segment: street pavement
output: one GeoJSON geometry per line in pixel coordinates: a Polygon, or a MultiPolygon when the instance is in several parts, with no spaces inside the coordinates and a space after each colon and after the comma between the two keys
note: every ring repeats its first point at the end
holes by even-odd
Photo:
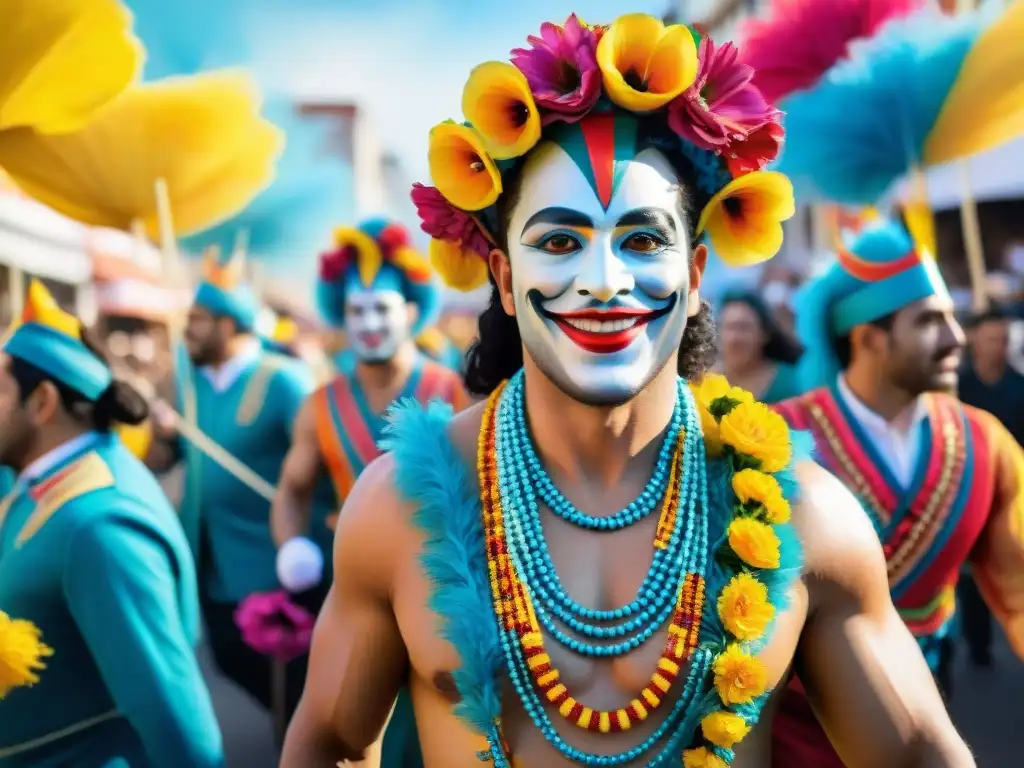
{"type": "MultiPolygon", "coordinates": [[[[1021,765],[1024,752],[1024,713],[1015,707],[1024,693],[1024,665],[1013,656],[1001,635],[994,650],[994,666],[988,669],[975,669],[966,661],[966,650],[960,653],[951,712],[958,727],[974,751],[979,768],[1007,768],[1013,765],[1021,765]]],[[[202,658],[224,736],[228,768],[277,768],[277,753],[273,745],[271,721],[246,695],[217,675],[204,652],[202,658]]]]}

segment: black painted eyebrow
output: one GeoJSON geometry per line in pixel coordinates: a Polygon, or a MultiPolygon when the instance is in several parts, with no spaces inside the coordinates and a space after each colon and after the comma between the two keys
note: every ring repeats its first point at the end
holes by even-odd
{"type": "Polygon", "coordinates": [[[538,224],[561,226],[571,226],[593,228],[593,222],[590,217],[578,211],[562,207],[549,207],[539,211],[529,218],[523,228],[523,232],[538,224]]]}
{"type": "Polygon", "coordinates": [[[675,221],[670,213],[660,208],[654,207],[637,208],[626,213],[619,219],[617,226],[621,227],[640,226],[655,226],[670,233],[675,233],[676,229],[675,221]]]}

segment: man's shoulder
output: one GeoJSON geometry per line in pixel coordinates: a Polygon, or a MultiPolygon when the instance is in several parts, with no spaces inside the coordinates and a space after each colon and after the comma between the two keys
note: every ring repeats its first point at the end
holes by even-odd
{"type": "Polygon", "coordinates": [[[806,428],[808,414],[825,399],[831,397],[831,390],[827,387],[819,387],[770,405],[771,408],[783,416],[790,425],[801,429],[806,428]]]}
{"type": "Polygon", "coordinates": [[[857,499],[841,481],[819,464],[809,460],[798,462],[795,468],[798,490],[797,498],[793,505],[792,522],[804,548],[805,570],[812,577],[845,580],[844,570],[854,574],[861,569],[856,560],[866,557],[869,565],[879,558],[884,563],[879,537],[872,522],[857,499]]]}

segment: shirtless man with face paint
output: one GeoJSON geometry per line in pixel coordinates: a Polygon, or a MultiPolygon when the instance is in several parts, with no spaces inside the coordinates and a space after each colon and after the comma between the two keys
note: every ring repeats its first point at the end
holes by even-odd
{"type": "Polygon", "coordinates": [[[781,418],[720,378],[702,377],[712,337],[710,310],[697,296],[710,244],[731,265],[770,258],[781,244],[781,220],[792,214],[792,191],[784,177],[760,169],[772,156],[763,139],[781,136],[777,115],[748,84],[728,127],[687,89],[716,52],[689,30],[638,13],[597,29],[570,18],[562,28],[547,24],[531,50],[514,51],[515,67],[495,61],[474,69],[463,96],[466,124],[442,123],[430,135],[432,197],[417,200],[435,264],[449,283],[468,289],[490,276],[494,288],[466,369],[467,388],[489,399],[453,418],[439,406],[395,410],[386,455],[367,467],[346,502],[335,540],[336,581],[318,621],[305,694],[287,735],[282,766],[312,768],[358,759],[381,731],[399,684],[408,678],[426,767],[600,765],[768,768],[774,693],[796,667],[839,753],[851,768],[922,766],[968,768],[975,763],[947,717],[920,652],[891,605],[878,538],[856,501],[834,478],[807,460],[801,435],[791,435],[781,418]],[[545,81],[552,55],[581,73],[569,86],[545,81]]]}

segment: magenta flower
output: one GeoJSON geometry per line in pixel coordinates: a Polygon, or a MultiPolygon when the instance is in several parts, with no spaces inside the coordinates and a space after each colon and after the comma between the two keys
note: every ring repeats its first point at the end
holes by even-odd
{"type": "Polygon", "coordinates": [[[777,113],[752,83],[754,70],[739,60],[737,48],[730,42],[717,48],[710,38],[704,36],[698,48],[699,66],[697,81],[670,105],[668,121],[672,130],[685,139],[706,150],[722,151],[734,141],[743,139],[772,120],[777,113]]]}
{"type": "Polygon", "coordinates": [[[258,653],[272,657],[281,662],[288,662],[308,651],[316,618],[303,608],[292,602],[285,591],[276,591],[268,593],[255,593],[246,598],[236,610],[234,616],[235,623],[241,629],[244,642],[258,653]]]}
{"type": "Polygon", "coordinates": [[[531,49],[519,48],[512,51],[512,62],[526,77],[536,104],[547,113],[542,116],[543,125],[558,121],[577,122],[594,106],[601,94],[601,75],[596,61],[597,35],[572,13],[563,27],[550,23],[544,23],[541,28],[541,37],[528,36],[531,49]]]}
{"type": "Polygon", "coordinates": [[[421,229],[433,238],[450,242],[460,242],[464,248],[486,258],[492,247],[490,242],[474,217],[468,213],[455,207],[434,187],[429,187],[414,182],[411,197],[421,221],[421,229]]]}

